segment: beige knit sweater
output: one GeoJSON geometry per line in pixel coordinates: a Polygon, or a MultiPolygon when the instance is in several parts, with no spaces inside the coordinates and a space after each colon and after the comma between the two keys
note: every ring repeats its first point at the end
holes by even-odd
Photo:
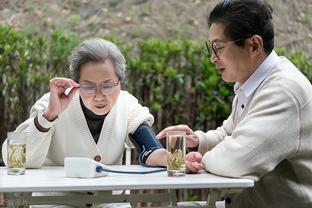
{"type": "MultiPolygon", "coordinates": [[[[48,132],[41,132],[34,126],[34,117],[47,108],[49,99],[49,93],[46,94],[33,105],[30,114],[30,118],[18,126],[16,130],[27,132],[26,163],[26,168],[39,168],[43,165],[63,165],[65,156],[80,157],[88,157],[93,159],[100,155],[102,164],[121,164],[125,143],[131,144],[127,134],[134,132],[138,126],[144,122],[152,126],[154,120],[148,109],[139,104],[137,99],[126,91],[121,91],[116,103],[105,119],[99,139],[98,143],[96,144],[90,132],[80,104],[78,92],[74,97],[67,109],[62,113],[58,117],[48,132]]],[[[2,153],[4,161],[6,162],[6,150],[7,146],[5,141],[2,147],[2,153]]]]}
{"type": "Polygon", "coordinates": [[[236,116],[236,104],[237,98],[234,98],[231,115],[217,130],[205,132],[195,131],[199,138],[199,150],[203,155],[203,163],[207,171],[218,175],[252,179],[256,180],[255,187],[246,190],[232,201],[227,207],[251,208],[256,207],[262,208],[273,207],[312,207],[312,88],[311,84],[292,63],[283,57],[276,68],[272,69],[257,89],[249,103],[245,108],[240,117],[236,116]]]}

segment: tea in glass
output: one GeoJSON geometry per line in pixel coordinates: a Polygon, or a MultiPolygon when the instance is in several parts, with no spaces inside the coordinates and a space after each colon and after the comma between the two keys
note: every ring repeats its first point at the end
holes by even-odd
{"type": "Polygon", "coordinates": [[[168,131],[166,134],[166,148],[168,152],[167,163],[167,172],[168,176],[184,176],[185,174],[185,154],[186,150],[185,141],[186,135],[184,131],[168,131]]]}
{"type": "Polygon", "coordinates": [[[7,137],[7,174],[10,175],[20,175],[25,174],[26,156],[26,133],[24,132],[8,132],[7,137]]]}

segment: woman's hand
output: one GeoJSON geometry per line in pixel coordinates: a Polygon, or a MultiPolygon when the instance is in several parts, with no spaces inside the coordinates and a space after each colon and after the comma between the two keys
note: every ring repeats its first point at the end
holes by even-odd
{"type": "Polygon", "coordinates": [[[50,98],[48,106],[49,107],[45,110],[43,115],[47,120],[52,121],[57,118],[57,116],[67,108],[73,96],[77,91],[79,87],[79,84],[70,79],[66,78],[58,77],[56,77],[50,80],[50,98]],[[68,91],[69,88],[72,88],[69,92],[68,91]]]}
{"type": "Polygon", "coordinates": [[[191,129],[186,125],[177,125],[175,126],[170,126],[164,129],[156,135],[157,140],[158,139],[161,139],[165,137],[166,137],[166,132],[169,131],[185,131],[186,133],[186,146],[189,148],[198,147],[199,143],[199,140],[195,133],[194,133],[192,129],[191,129]]]}
{"type": "Polygon", "coordinates": [[[185,157],[186,172],[189,173],[196,173],[204,168],[201,162],[202,160],[202,155],[198,152],[189,152],[185,157]]]}

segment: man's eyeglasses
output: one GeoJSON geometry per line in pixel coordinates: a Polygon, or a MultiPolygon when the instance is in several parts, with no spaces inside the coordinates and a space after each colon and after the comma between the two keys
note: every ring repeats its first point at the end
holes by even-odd
{"type": "Polygon", "coordinates": [[[233,41],[225,42],[220,42],[214,41],[212,42],[206,41],[206,45],[209,56],[211,56],[213,53],[218,59],[220,54],[221,49],[222,49],[230,45],[231,44],[247,39],[245,38],[241,38],[233,41]]]}
{"type": "MultiPolygon", "coordinates": [[[[108,95],[112,93],[116,88],[116,86],[118,86],[120,79],[116,83],[109,81],[111,82],[102,82],[99,84],[100,90],[103,95],[108,95]]],[[[87,95],[92,95],[96,94],[97,85],[92,83],[81,83],[80,85],[80,89],[82,92],[83,93],[87,95]]]]}

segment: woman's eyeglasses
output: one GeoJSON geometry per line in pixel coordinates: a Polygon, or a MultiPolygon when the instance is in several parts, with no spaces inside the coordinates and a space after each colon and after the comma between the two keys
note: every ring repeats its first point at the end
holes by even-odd
{"type": "MultiPolygon", "coordinates": [[[[103,95],[108,95],[112,93],[116,88],[118,85],[120,81],[120,78],[116,83],[109,81],[111,82],[103,82],[99,84],[100,90],[103,95]]],[[[80,89],[82,92],[83,93],[87,95],[95,95],[96,93],[97,85],[92,83],[81,83],[80,85],[80,89]]]]}

